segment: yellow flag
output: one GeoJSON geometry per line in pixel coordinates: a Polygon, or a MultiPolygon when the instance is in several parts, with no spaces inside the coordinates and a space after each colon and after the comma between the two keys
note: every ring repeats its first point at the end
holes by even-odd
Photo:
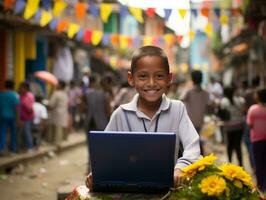
{"type": "Polygon", "coordinates": [[[120,43],[120,48],[122,49],[126,49],[128,46],[128,37],[122,35],[119,37],[120,43]]]}
{"type": "Polygon", "coordinates": [[[196,63],[195,63],[193,67],[195,71],[196,70],[200,70],[200,64],[196,63]]]}
{"type": "Polygon", "coordinates": [[[186,9],[180,9],[178,10],[180,15],[183,20],[185,16],[187,12],[187,10],[186,9]]]}
{"type": "Polygon", "coordinates": [[[67,7],[67,4],[63,1],[59,0],[61,1],[56,1],[54,2],[53,13],[55,17],[58,17],[61,12],[67,7]]]}
{"type": "Polygon", "coordinates": [[[76,33],[80,30],[80,26],[79,25],[74,23],[70,23],[69,25],[67,34],[69,38],[73,38],[76,33]]]}
{"type": "Polygon", "coordinates": [[[152,43],[152,37],[146,36],[144,36],[143,41],[143,45],[145,46],[153,44],[152,43]]]}
{"type": "Polygon", "coordinates": [[[166,40],[166,44],[172,44],[172,43],[174,40],[174,36],[171,34],[165,34],[164,37],[165,42],[166,40]]]}
{"type": "Polygon", "coordinates": [[[132,15],[135,17],[138,22],[143,23],[144,22],[142,14],[142,9],[133,7],[129,7],[129,9],[132,15]]]}
{"type": "Polygon", "coordinates": [[[190,30],[189,35],[189,39],[192,41],[195,37],[195,32],[192,30],[190,30]]]}
{"type": "Polygon", "coordinates": [[[208,23],[205,28],[205,32],[210,38],[212,36],[213,32],[212,24],[210,23],[208,23]]]}
{"type": "Polygon", "coordinates": [[[24,13],[24,18],[27,20],[31,18],[37,11],[39,7],[39,4],[40,0],[28,0],[27,3],[24,13]]]}
{"type": "Polygon", "coordinates": [[[117,69],[117,61],[118,61],[117,57],[113,56],[110,58],[110,64],[112,68],[117,69]]]}
{"type": "Polygon", "coordinates": [[[102,3],[100,6],[100,14],[101,18],[104,23],[108,22],[109,17],[112,11],[112,5],[107,3],[102,3]]]}
{"type": "Polygon", "coordinates": [[[94,46],[98,45],[100,43],[103,36],[103,32],[101,31],[94,31],[93,30],[92,35],[91,41],[94,46]]]}
{"type": "Polygon", "coordinates": [[[50,11],[42,10],[40,22],[40,25],[43,27],[47,25],[51,20],[52,19],[52,15],[50,11]]]}
{"type": "Polygon", "coordinates": [[[220,16],[220,22],[223,26],[224,25],[228,24],[228,16],[227,16],[223,14],[223,15],[220,16]]]}

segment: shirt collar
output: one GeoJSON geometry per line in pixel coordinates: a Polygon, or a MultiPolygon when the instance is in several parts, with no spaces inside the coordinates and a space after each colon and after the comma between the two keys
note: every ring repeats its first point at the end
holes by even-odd
{"type": "MultiPolygon", "coordinates": [[[[138,110],[137,105],[138,100],[139,96],[139,94],[137,94],[133,97],[132,101],[126,104],[121,105],[121,107],[125,110],[137,112],[136,113],[138,117],[143,117],[147,118],[147,116],[138,110]]],[[[156,112],[155,116],[161,112],[162,111],[163,111],[167,110],[170,106],[170,99],[165,96],[167,95],[163,94],[162,99],[161,105],[160,106],[157,112],[156,112]]]]}

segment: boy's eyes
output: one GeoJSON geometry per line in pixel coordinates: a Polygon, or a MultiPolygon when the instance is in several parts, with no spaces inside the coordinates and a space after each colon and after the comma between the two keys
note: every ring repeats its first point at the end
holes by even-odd
{"type": "MultiPolygon", "coordinates": [[[[166,74],[155,74],[154,77],[155,79],[160,80],[164,79],[166,76],[166,74]]],[[[139,74],[137,77],[142,80],[144,80],[148,78],[150,76],[147,74],[139,74]]]]}

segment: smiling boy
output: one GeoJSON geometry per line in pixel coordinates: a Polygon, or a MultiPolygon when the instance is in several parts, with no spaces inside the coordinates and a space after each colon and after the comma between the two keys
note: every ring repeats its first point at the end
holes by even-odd
{"type": "MultiPolygon", "coordinates": [[[[131,65],[131,69],[128,73],[128,83],[136,89],[137,93],[130,103],[121,105],[114,111],[108,124],[105,130],[108,131],[128,131],[151,132],[174,132],[176,135],[176,162],[174,174],[174,179],[176,185],[180,179],[182,171],[182,168],[192,163],[198,159],[200,155],[199,137],[187,113],[185,106],[181,101],[168,99],[165,94],[169,87],[172,79],[172,74],[170,73],[168,60],[166,55],[161,48],[153,46],[145,46],[136,50],[133,55],[131,65]],[[184,149],[182,157],[177,158],[180,142],[184,149]]],[[[87,188],[92,188],[92,177],[90,173],[86,181],[87,188]]]]}

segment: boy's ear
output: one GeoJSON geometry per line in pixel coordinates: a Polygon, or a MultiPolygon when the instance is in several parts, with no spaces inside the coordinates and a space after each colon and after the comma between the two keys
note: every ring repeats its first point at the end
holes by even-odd
{"type": "Polygon", "coordinates": [[[172,82],[173,76],[172,72],[171,74],[170,72],[168,75],[168,86],[170,86],[172,82]]]}
{"type": "Polygon", "coordinates": [[[133,74],[129,71],[128,70],[127,76],[128,80],[128,84],[132,87],[134,87],[134,85],[133,74]]]}

